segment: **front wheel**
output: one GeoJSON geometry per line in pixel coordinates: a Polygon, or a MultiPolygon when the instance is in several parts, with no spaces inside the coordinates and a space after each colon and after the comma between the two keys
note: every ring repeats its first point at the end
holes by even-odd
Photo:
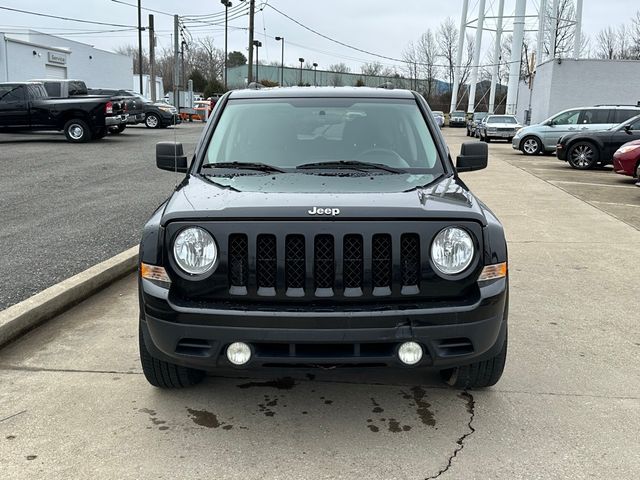
{"type": "Polygon", "coordinates": [[[139,335],[139,344],[140,358],[143,371],[145,377],[150,384],[156,387],[165,389],[189,387],[201,382],[205,375],[203,371],[177,365],[153,357],[146,346],[142,329],[142,322],[140,322],[139,335]]]}
{"type": "Polygon", "coordinates": [[[446,370],[440,372],[443,380],[452,387],[464,389],[471,388],[485,388],[495,385],[500,379],[503,373],[506,361],[508,338],[507,332],[506,332],[501,350],[493,357],[486,360],[446,370]]]}
{"type": "Polygon", "coordinates": [[[599,153],[595,145],[590,142],[582,141],[584,142],[578,142],[570,147],[567,153],[567,158],[570,166],[576,169],[584,170],[593,168],[599,160],[599,153]]]}
{"type": "Polygon", "coordinates": [[[64,126],[63,130],[68,141],[74,143],[83,143],[91,140],[92,136],[91,131],[87,123],[82,120],[78,119],[69,120],[64,126]]]}
{"type": "Polygon", "coordinates": [[[531,136],[524,138],[521,144],[521,151],[526,155],[536,155],[540,154],[543,149],[541,141],[538,138],[531,136]]]}
{"type": "Polygon", "coordinates": [[[145,120],[145,124],[147,128],[160,128],[161,126],[161,121],[159,117],[155,114],[153,113],[149,113],[148,115],[147,113],[145,120]]]}

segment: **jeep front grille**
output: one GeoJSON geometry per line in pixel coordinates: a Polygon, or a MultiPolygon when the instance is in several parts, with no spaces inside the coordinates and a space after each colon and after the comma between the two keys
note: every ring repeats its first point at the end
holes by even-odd
{"type": "Polygon", "coordinates": [[[418,234],[408,233],[395,236],[385,233],[363,235],[359,234],[348,234],[336,236],[322,233],[309,235],[289,234],[283,237],[272,234],[259,234],[251,240],[244,234],[229,234],[228,253],[228,268],[229,292],[232,296],[249,294],[252,290],[259,296],[267,297],[281,295],[288,297],[360,297],[368,295],[379,297],[391,295],[395,281],[402,295],[418,294],[421,277],[420,238],[418,234]]]}

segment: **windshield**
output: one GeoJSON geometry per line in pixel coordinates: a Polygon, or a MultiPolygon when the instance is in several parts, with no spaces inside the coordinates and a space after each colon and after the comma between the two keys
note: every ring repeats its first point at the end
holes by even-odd
{"type": "Polygon", "coordinates": [[[487,115],[487,113],[474,113],[473,118],[475,120],[480,120],[484,119],[487,115]]]}
{"type": "Polygon", "coordinates": [[[516,118],[511,116],[491,116],[485,121],[488,123],[501,123],[516,124],[518,123],[516,118]]]}
{"type": "Polygon", "coordinates": [[[332,191],[401,191],[430,183],[445,172],[433,139],[419,108],[413,99],[285,98],[284,99],[231,99],[225,108],[209,144],[200,173],[220,183],[242,189],[277,191],[327,192],[332,191]],[[256,176],[268,176],[268,182],[261,182],[256,176]],[[327,176],[337,177],[335,181],[328,181],[327,176]],[[237,164],[251,164],[242,168],[237,164]]]}
{"type": "Polygon", "coordinates": [[[465,116],[465,112],[461,111],[455,111],[450,115],[455,116],[465,116]]]}

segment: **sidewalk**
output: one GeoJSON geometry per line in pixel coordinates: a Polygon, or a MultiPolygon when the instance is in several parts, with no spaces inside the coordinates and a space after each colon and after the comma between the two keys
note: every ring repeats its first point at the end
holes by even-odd
{"type": "MultiPolygon", "coordinates": [[[[640,478],[640,398],[639,259],[640,232],[503,160],[512,147],[492,144],[490,166],[486,171],[464,174],[464,179],[505,224],[510,251],[510,348],[505,375],[494,389],[472,393],[472,401],[440,386],[436,376],[412,371],[261,371],[238,375],[226,371],[194,389],[164,392],[151,388],[140,374],[137,349],[137,295],[134,275],[126,278],[0,351],[0,469],[5,479],[40,478],[333,478],[430,478],[443,469],[442,479],[640,478]],[[265,382],[286,374],[295,380],[275,385],[265,382]]],[[[447,131],[453,158],[465,133],[447,131]]]]}

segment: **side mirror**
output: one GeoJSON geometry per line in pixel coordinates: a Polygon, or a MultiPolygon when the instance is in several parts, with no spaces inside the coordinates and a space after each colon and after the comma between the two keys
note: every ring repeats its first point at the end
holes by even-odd
{"type": "Polygon", "coordinates": [[[160,142],[156,144],[156,164],[159,169],[174,172],[186,173],[188,170],[188,164],[186,155],[184,155],[183,146],[181,143],[171,142],[160,142]]]}
{"type": "Polygon", "coordinates": [[[486,143],[478,142],[468,142],[462,144],[460,154],[457,158],[456,165],[456,170],[459,172],[464,172],[478,170],[486,168],[488,163],[488,146],[486,143]]]}

